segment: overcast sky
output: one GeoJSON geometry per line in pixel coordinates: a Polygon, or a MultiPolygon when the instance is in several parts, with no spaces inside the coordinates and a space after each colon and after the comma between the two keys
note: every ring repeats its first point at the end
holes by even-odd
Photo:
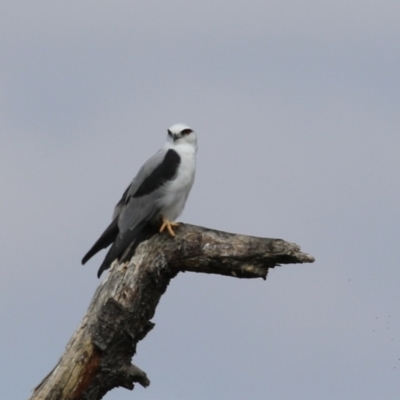
{"type": "Polygon", "coordinates": [[[2,259],[0,286],[1,349],[0,366],[2,400],[24,399],[56,363],[86,310],[99,281],[96,273],[104,252],[82,267],[79,261],[109,223],[114,205],[143,162],[164,144],[167,128],[175,122],[184,122],[197,131],[199,142],[197,177],[181,221],[227,231],[293,241],[317,258],[314,264],[284,266],[270,271],[267,281],[238,279],[187,273],[173,279],[154,316],[155,328],[139,346],[133,362],[147,372],[152,383],[149,388],[136,387],[133,393],[122,388],[110,392],[105,399],[193,400],[250,399],[307,400],[396,400],[400,398],[400,152],[400,2],[391,0],[185,1],[17,1],[2,0],[0,10],[1,67],[0,72],[0,238],[2,259]]]}

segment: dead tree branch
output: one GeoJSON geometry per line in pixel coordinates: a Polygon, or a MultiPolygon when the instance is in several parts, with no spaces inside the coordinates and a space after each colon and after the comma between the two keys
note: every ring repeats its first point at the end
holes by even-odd
{"type": "Polygon", "coordinates": [[[231,234],[190,225],[182,224],[177,231],[176,237],[172,238],[165,234],[149,234],[150,239],[143,242],[137,247],[134,255],[129,261],[114,263],[109,275],[96,291],[88,310],[80,325],[70,340],[63,355],[56,366],[34,390],[31,400],[99,400],[111,389],[120,386],[131,390],[136,382],[145,387],[150,384],[147,374],[131,363],[138,342],[143,339],[154,326],[151,320],[154,316],[157,305],[172,278],[182,271],[189,271],[233,276],[239,278],[266,278],[269,269],[281,264],[314,262],[314,257],[301,252],[298,245],[278,239],[270,239],[231,234]]]}

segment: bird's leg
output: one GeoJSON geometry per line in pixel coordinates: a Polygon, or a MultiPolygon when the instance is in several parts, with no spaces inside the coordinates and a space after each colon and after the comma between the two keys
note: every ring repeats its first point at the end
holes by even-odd
{"type": "Polygon", "coordinates": [[[172,228],[175,228],[179,226],[179,223],[174,222],[170,221],[166,218],[163,215],[162,217],[162,221],[163,221],[161,226],[159,232],[163,232],[166,228],[168,232],[173,238],[175,235],[175,234],[172,228]]]}

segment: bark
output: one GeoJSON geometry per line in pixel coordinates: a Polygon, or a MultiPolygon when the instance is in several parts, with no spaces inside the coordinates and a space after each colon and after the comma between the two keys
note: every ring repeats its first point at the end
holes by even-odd
{"type": "Polygon", "coordinates": [[[87,312],[80,325],[70,340],[63,355],[55,367],[34,390],[31,400],[99,400],[110,390],[118,386],[133,390],[134,382],[146,387],[150,384],[147,374],[131,363],[138,342],[143,339],[154,326],[151,320],[161,297],[166,290],[170,280],[180,272],[187,271],[225,275],[240,278],[266,278],[269,269],[281,264],[314,262],[314,257],[301,252],[298,245],[278,239],[260,238],[227,233],[190,225],[182,224],[176,231],[176,237],[172,238],[165,234],[148,233],[147,239],[135,249],[131,249],[121,262],[114,262],[108,276],[97,289],[87,312]]]}

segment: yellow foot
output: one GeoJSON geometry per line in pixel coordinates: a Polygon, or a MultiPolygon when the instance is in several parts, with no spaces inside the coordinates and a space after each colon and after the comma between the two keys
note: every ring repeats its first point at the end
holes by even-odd
{"type": "Polygon", "coordinates": [[[179,226],[179,223],[169,221],[169,220],[164,217],[162,217],[162,220],[163,222],[160,228],[159,232],[163,232],[166,229],[172,237],[175,237],[175,234],[172,228],[175,228],[179,226]]]}

